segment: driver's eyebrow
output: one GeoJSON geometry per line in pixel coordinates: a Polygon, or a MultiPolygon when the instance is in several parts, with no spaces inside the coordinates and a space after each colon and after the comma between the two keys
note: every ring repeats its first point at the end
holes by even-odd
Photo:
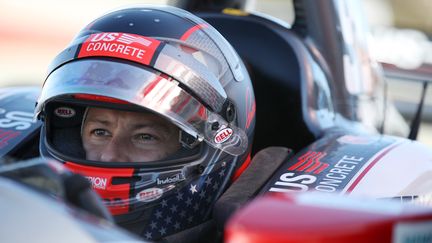
{"type": "Polygon", "coordinates": [[[113,122],[106,118],[107,117],[101,116],[96,116],[92,117],[87,117],[85,123],[100,123],[100,124],[108,126],[109,125],[113,123],[113,122]]]}
{"type": "Polygon", "coordinates": [[[85,124],[86,123],[100,123],[104,125],[109,125],[111,122],[105,119],[97,117],[93,117],[89,118],[86,118],[85,124]]]}
{"type": "MultiPolygon", "coordinates": [[[[132,130],[136,130],[144,128],[147,128],[156,129],[160,131],[164,131],[168,132],[170,131],[169,127],[164,124],[162,124],[154,122],[149,122],[147,123],[142,123],[132,124],[131,127],[132,130]]],[[[99,123],[106,126],[109,126],[112,122],[103,118],[95,117],[96,118],[91,118],[86,121],[86,123],[99,123]]]]}
{"type": "Polygon", "coordinates": [[[138,130],[144,128],[148,128],[155,129],[159,131],[167,132],[167,134],[170,130],[169,127],[163,124],[157,123],[151,122],[153,123],[141,123],[132,125],[131,128],[133,130],[138,130]]]}

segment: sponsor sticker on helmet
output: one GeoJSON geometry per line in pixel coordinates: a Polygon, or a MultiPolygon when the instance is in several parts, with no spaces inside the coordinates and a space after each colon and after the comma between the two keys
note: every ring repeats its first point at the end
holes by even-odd
{"type": "Polygon", "coordinates": [[[105,56],[121,58],[137,62],[148,65],[150,62],[156,50],[160,43],[158,40],[134,34],[130,34],[113,32],[109,32],[105,33],[100,33],[92,34],[83,44],[79,52],[78,57],[99,56],[105,56]]]}
{"type": "Polygon", "coordinates": [[[93,188],[102,189],[106,189],[107,183],[107,178],[99,177],[90,176],[86,176],[86,177],[90,182],[93,188]]]}
{"type": "Polygon", "coordinates": [[[142,191],[137,194],[136,197],[137,200],[143,202],[150,202],[158,199],[163,195],[163,191],[162,189],[153,187],[154,188],[149,188],[142,191]]]}
{"type": "Polygon", "coordinates": [[[178,174],[173,175],[163,178],[158,178],[156,179],[157,185],[163,185],[167,184],[176,183],[185,180],[185,178],[183,174],[182,173],[178,173],[178,174]]]}
{"type": "Polygon", "coordinates": [[[226,141],[232,136],[233,132],[234,131],[230,128],[224,128],[217,132],[217,133],[214,138],[214,142],[217,144],[218,144],[222,143],[226,141]]]}
{"type": "Polygon", "coordinates": [[[59,107],[55,109],[54,112],[56,116],[64,118],[71,118],[71,117],[75,116],[76,113],[74,109],[67,107],[59,107]]]}

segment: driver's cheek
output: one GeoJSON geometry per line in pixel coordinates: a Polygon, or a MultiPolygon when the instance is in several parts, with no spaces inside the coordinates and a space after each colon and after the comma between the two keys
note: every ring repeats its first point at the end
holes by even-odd
{"type": "Polygon", "coordinates": [[[86,159],[95,161],[108,162],[127,162],[132,160],[129,157],[130,152],[127,150],[131,147],[126,140],[119,137],[101,137],[94,139],[91,137],[87,137],[83,140],[83,144],[86,154],[86,159]]]}
{"type": "Polygon", "coordinates": [[[166,156],[163,148],[156,146],[134,146],[133,148],[129,150],[129,154],[132,160],[136,162],[147,162],[159,160],[165,158],[166,156]]]}
{"type": "Polygon", "coordinates": [[[116,155],[120,153],[119,152],[115,146],[110,146],[109,143],[103,144],[97,143],[87,142],[84,144],[84,148],[86,153],[86,159],[92,160],[95,161],[102,161],[106,162],[113,161],[118,158],[119,160],[119,156],[116,155]]]}
{"type": "Polygon", "coordinates": [[[99,161],[100,159],[100,155],[102,151],[102,146],[98,145],[94,143],[88,139],[84,139],[83,142],[83,146],[85,151],[86,157],[86,159],[90,160],[99,161]]]}
{"type": "Polygon", "coordinates": [[[104,145],[106,146],[99,147],[100,155],[100,156],[99,160],[105,162],[132,162],[133,160],[131,152],[131,144],[126,141],[128,140],[114,138],[109,141],[109,142],[104,145]]]}
{"type": "Polygon", "coordinates": [[[166,158],[168,156],[167,147],[165,144],[137,144],[133,142],[122,140],[121,141],[114,139],[101,144],[100,141],[95,142],[90,140],[84,141],[84,146],[86,153],[86,158],[90,160],[106,162],[147,162],[159,160],[166,158]]]}

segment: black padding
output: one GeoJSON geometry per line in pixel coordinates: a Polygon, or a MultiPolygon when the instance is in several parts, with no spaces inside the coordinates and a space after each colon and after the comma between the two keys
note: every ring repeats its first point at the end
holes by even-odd
{"type": "Polygon", "coordinates": [[[73,126],[75,127],[59,128],[51,128],[51,142],[53,147],[59,152],[70,157],[75,158],[85,158],[85,153],[82,145],[81,134],[81,126],[73,126]]]}
{"type": "Polygon", "coordinates": [[[218,229],[223,229],[226,222],[235,211],[244,205],[250,200],[255,197],[260,190],[268,181],[281,165],[285,161],[289,158],[292,152],[290,149],[283,147],[269,147],[260,151],[255,155],[247,169],[243,173],[228,189],[220,198],[216,203],[214,208],[213,215],[217,225],[218,229]]]}
{"type": "Polygon", "coordinates": [[[47,132],[48,139],[53,147],[59,152],[65,155],[69,156],[73,158],[85,158],[85,153],[82,145],[81,136],[81,126],[85,112],[86,108],[83,106],[71,104],[60,102],[52,102],[48,104],[46,112],[49,123],[49,128],[47,132]],[[66,109],[64,108],[73,110],[74,115],[69,117],[67,116],[60,116],[56,114],[56,109],[66,109]]]}
{"type": "Polygon", "coordinates": [[[83,117],[86,108],[83,106],[68,104],[67,104],[60,102],[51,102],[48,107],[47,110],[48,115],[50,119],[51,126],[57,128],[64,128],[78,126],[81,124],[83,117]],[[62,111],[60,110],[66,111],[73,112],[73,115],[69,116],[64,116],[58,115],[58,111],[62,111]]]}

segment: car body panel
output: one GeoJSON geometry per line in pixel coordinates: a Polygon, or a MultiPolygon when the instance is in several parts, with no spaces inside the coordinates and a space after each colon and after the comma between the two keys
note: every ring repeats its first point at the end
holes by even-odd
{"type": "Polygon", "coordinates": [[[421,143],[398,137],[379,135],[336,135],[330,136],[325,136],[298,153],[283,164],[275,175],[263,189],[263,192],[269,192],[318,191],[328,193],[333,193],[376,198],[408,198],[424,202],[432,192],[431,186],[432,160],[432,151],[421,143]]]}

